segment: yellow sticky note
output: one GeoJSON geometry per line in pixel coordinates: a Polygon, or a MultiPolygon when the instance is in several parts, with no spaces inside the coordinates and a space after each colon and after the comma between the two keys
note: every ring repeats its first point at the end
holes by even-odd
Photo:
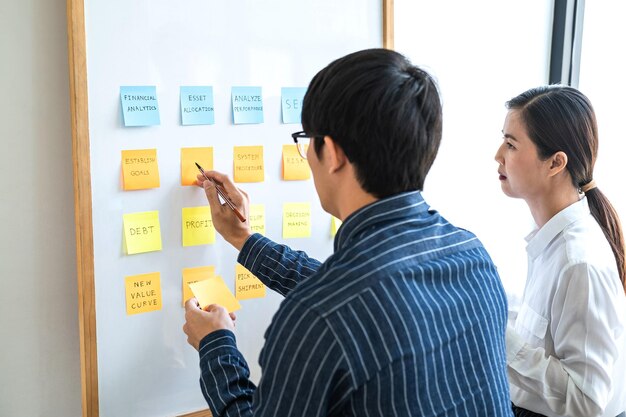
{"type": "Polygon", "coordinates": [[[283,156],[282,160],[283,164],[283,180],[305,180],[310,179],[311,173],[310,168],[307,161],[301,157],[297,149],[297,145],[283,145],[283,156]]]}
{"type": "Polygon", "coordinates": [[[283,238],[302,238],[311,236],[311,212],[310,203],[283,203],[283,238]]]}
{"type": "Polygon", "coordinates": [[[183,296],[182,301],[183,306],[186,301],[193,297],[189,284],[193,283],[211,278],[215,276],[215,266],[204,266],[202,267],[184,268],[182,272],[182,292],[183,296]]]}
{"type": "Polygon", "coordinates": [[[208,279],[189,284],[190,289],[197,300],[202,309],[211,304],[217,304],[225,308],[230,312],[234,312],[242,307],[220,276],[215,276],[208,279]]]}
{"type": "Polygon", "coordinates": [[[234,146],[234,182],[260,182],[264,181],[264,169],[263,146],[234,146]]]}
{"type": "Polygon", "coordinates": [[[240,264],[237,263],[235,273],[235,294],[237,299],[240,300],[255,298],[261,298],[266,296],[266,286],[254,275],[250,271],[240,264]]]}
{"type": "Polygon", "coordinates": [[[187,186],[196,184],[197,175],[201,173],[195,164],[197,163],[206,171],[213,170],[213,147],[199,147],[197,148],[181,148],[181,185],[187,186]]]}
{"type": "Polygon", "coordinates": [[[158,211],[152,211],[148,212],[143,212],[123,214],[124,242],[125,249],[127,254],[134,254],[161,250],[162,246],[158,211]]]}
{"type": "Polygon", "coordinates": [[[162,301],[160,279],[160,272],[149,273],[125,277],[126,301],[126,306],[127,314],[130,315],[158,310],[162,308],[162,301]]]}
{"type": "Polygon", "coordinates": [[[333,216],[331,216],[331,232],[330,230],[331,237],[335,237],[337,232],[337,231],[342,224],[342,221],[333,216]]]}
{"type": "Polygon", "coordinates": [[[198,207],[190,207],[182,208],[182,236],[183,246],[189,246],[209,244],[215,243],[215,230],[212,222],[210,208],[209,206],[202,206],[198,207]]]}
{"type": "Polygon", "coordinates": [[[123,190],[133,190],[155,188],[160,187],[160,180],[157,159],[156,149],[144,149],[140,150],[122,150],[122,166],[123,190]]]}
{"type": "Polygon", "coordinates": [[[259,233],[265,236],[265,208],[264,204],[251,204],[249,207],[250,212],[248,217],[249,219],[250,227],[253,233],[259,233]]]}

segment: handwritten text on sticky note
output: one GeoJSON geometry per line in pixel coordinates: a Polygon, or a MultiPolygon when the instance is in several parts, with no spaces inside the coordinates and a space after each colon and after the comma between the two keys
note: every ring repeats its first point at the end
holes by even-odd
{"type": "Polygon", "coordinates": [[[250,227],[253,233],[259,233],[263,235],[267,234],[266,233],[265,228],[265,204],[250,204],[249,209],[250,210],[249,217],[250,227]]]}
{"type": "Polygon", "coordinates": [[[120,94],[123,113],[124,125],[128,127],[133,126],[148,126],[160,124],[159,110],[156,92],[156,86],[120,86],[120,94]]]}
{"type": "Polygon", "coordinates": [[[162,246],[158,211],[150,211],[148,212],[129,213],[123,215],[124,242],[127,254],[133,254],[161,250],[162,246]]]}
{"type": "Polygon", "coordinates": [[[310,168],[307,161],[301,157],[297,149],[297,145],[283,145],[283,156],[282,160],[283,164],[283,180],[305,180],[310,179],[311,173],[310,168]]]}
{"type": "Polygon", "coordinates": [[[283,238],[303,238],[311,236],[311,204],[307,202],[305,203],[283,203],[283,238]]]}
{"type": "Polygon", "coordinates": [[[260,182],[264,181],[264,169],[263,146],[234,146],[234,153],[233,161],[234,167],[234,182],[260,182]]]}
{"type": "Polygon", "coordinates": [[[232,102],[233,118],[234,124],[254,124],[263,123],[264,118],[263,113],[263,108],[262,87],[232,87],[231,96],[232,102]]]}
{"type": "Polygon", "coordinates": [[[123,186],[123,190],[133,190],[155,188],[160,187],[160,181],[157,158],[157,153],[156,149],[143,149],[139,150],[122,150],[122,164],[123,186]]]}
{"type": "Polygon", "coordinates": [[[162,301],[160,279],[160,272],[149,273],[125,277],[126,299],[126,306],[127,314],[130,315],[158,310],[162,308],[162,301]]]}
{"type": "Polygon", "coordinates": [[[236,298],[240,300],[265,297],[266,293],[266,288],[264,284],[247,269],[237,262],[235,269],[235,290],[236,298]]]}
{"type": "Polygon", "coordinates": [[[181,86],[180,90],[181,112],[183,125],[209,125],[214,124],[214,115],[213,90],[211,86],[181,86]]]}
{"type": "Polygon", "coordinates": [[[281,106],[283,123],[288,124],[296,124],[301,122],[301,115],[303,100],[307,88],[301,87],[283,87],[281,90],[281,106]]]}
{"type": "Polygon", "coordinates": [[[209,244],[215,243],[215,231],[211,217],[210,206],[201,206],[199,207],[190,207],[182,208],[182,236],[183,246],[189,246],[209,244]]]}

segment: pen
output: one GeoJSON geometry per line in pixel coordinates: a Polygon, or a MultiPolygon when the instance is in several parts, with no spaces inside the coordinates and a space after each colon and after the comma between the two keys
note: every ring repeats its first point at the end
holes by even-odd
{"type": "Polygon", "coordinates": [[[245,222],[247,220],[235,206],[233,202],[227,197],[224,191],[222,191],[221,187],[216,184],[214,180],[208,177],[202,167],[196,162],[195,164],[202,174],[206,179],[212,182],[216,189],[218,194],[233,211],[238,218],[241,222],[245,222]]]}

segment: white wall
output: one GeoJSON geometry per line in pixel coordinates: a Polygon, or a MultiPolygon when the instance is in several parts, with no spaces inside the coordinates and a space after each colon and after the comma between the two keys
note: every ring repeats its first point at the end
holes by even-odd
{"type": "Polygon", "coordinates": [[[0,79],[0,223],[0,416],[25,417],[41,416],[70,417],[81,416],[80,373],[73,197],[65,2],[40,0],[6,1],[0,5],[1,49],[0,79]]]}

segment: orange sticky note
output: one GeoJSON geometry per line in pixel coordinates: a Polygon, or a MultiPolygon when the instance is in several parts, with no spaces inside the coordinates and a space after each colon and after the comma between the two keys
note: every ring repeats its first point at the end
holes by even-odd
{"type": "Polygon", "coordinates": [[[237,263],[235,270],[235,289],[236,299],[241,300],[255,298],[261,298],[266,296],[266,287],[260,280],[241,264],[237,263]]]}
{"type": "Polygon", "coordinates": [[[207,171],[212,170],[213,168],[213,147],[198,147],[196,148],[181,148],[181,185],[185,186],[194,185],[196,184],[197,175],[200,173],[195,163],[197,163],[207,171]]]}
{"type": "Polygon", "coordinates": [[[233,312],[239,310],[241,306],[221,277],[215,276],[208,279],[189,284],[190,289],[197,300],[202,309],[211,304],[217,304],[227,309],[228,312],[233,312]]]}
{"type": "Polygon", "coordinates": [[[199,207],[190,207],[182,208],[182,236],[183,246],[189,246],[209,244],[215,243],[215,230],[213,225],[209,206],[201,206],[199,207]]]}
{"type": "Polygon", "coordinates": [[[160,182],[157,158],[156,149],[144,149],[140,150],[122,150],[122,168],[123,190],[133,190],[155,188],[160,187],[160,182]]]}
{"type": "Polygon", "coordinates": [[[282,160],[283,166],[283,180],[306,180],[310,179],[311,173],[310,168],[307,161],[301,157],[297,149],[297,145],[283,145],[283,156],[282,160]]]}
{"type": "Polygon", "coordinates": [[[203,266],[201,267],[184,268],[182,272],[182,295],[183,293],[182,303],[184,307],[186,301],[193,297],[189,284],[204,280],[211,278],[215,276],[215,266],[203,266]]]}
{"type": "Polygon", "coordinates": [[[249,208],[250,212],[248,216],[251,230],[255,233],[259,233],[265,236],[265,208],[264,204],[250,204],[249,208]]]}
{"type": "Polygon", "coordinates": [[[264,169],[263,146],[234,146],[234,156],[233,160],[234,166],[234,182],[264,182],[264,169]]]}
{"type": "Polygon", "coordinates": [[[131,315],[153,311],[160,310],[162,306],[162,302],[160,280],[160,272],[149,273],[125,277],[126,301],[126,306],[127,314],[131,315]]]}

